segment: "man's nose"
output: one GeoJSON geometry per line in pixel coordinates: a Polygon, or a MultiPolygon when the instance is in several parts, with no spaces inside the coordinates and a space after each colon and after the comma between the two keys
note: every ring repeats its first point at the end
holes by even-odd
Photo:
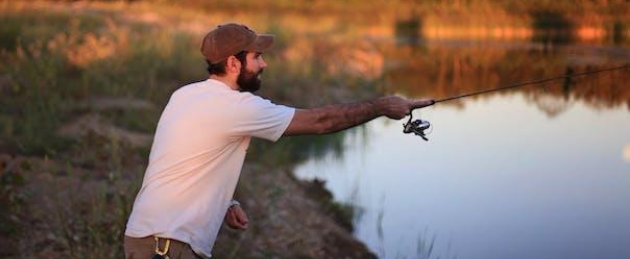
{"type": "Polygon", "coordinates": [[[266,68],[267,66],[267,64],[261,56],[259,63],[260,67],[262,68],[266,68]]]}

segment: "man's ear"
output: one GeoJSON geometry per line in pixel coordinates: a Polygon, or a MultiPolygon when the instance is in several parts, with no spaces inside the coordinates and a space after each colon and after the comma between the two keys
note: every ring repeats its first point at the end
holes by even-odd
{"type": "Polygon", "coordinates": [[[242,65],[240,61],[234,56],[230,56],[227,60],[226,68],[228,72],[236,73],[240,72],[241,66],[242,65]]]}

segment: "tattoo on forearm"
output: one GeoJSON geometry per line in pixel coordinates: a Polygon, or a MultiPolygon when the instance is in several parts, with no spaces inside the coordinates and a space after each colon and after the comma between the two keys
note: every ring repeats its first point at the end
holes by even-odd
{"type": "Polygon", "coordinates": [[[375,101],[366,101],[366,102],[343,104],[329,105],[321,108],[323,113],[325,114],[323,118],[328,126],[328,133],[335,132],[350,128],[372,120],[380,115],[378,111],[377,104],[375,101]]]}

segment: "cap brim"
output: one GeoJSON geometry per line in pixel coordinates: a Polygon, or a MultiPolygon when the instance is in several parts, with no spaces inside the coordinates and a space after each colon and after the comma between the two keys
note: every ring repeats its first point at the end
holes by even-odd
{"type": "Polygon", "coordinates": [[[246,49],[247,51],[254,52],[263,52],[269,49],[273,44],[275,37],[274,35],[266,34],[259,34],[252,44],[246,49]]]}

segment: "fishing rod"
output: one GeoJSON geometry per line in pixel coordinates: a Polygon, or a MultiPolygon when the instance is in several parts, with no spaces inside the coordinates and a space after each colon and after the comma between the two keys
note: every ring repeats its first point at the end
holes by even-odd
{"type": "MultiPolygon", "coordinates": [[[[626,65],[615,67],[576,73],[569,73],[565,75],[549,78],[535,80],[511,84],[506,86],[483,90],[459,95],[445,98],[434,101],[431,105],[437,104],[437,103],[450,101],[468,97],[478,95],[520,87],[528,85],[541,84],[546,82],[583,76],[623,69],[630,68],[630,64],[624,64],[626,65]]],[[[425,131],[432,127],[428,121],[420,119],[413,120],[413,116],[412,111],[417,108],[412,108],[409,119],[403,126],[403,133],[408,134],[413,133],[428,142],[427,134],[425,131]]]]}

